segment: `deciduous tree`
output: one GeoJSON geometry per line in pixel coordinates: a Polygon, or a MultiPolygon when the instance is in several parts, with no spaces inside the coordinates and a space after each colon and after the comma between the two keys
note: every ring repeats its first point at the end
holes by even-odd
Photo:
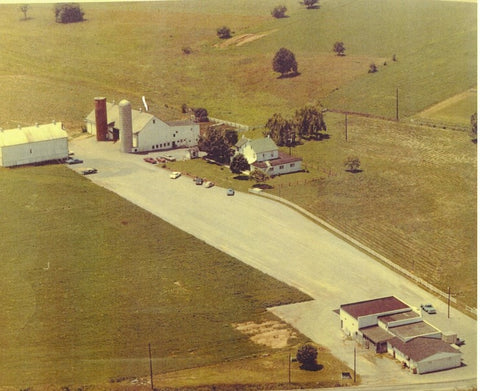
{"type": "Polygon", "coordinates": [[[278,18],[284,18],[287,10],[286,6],[282,5],[278,5],[273,9],[271,13],[273,17],[278,18]]]}
{"type": "Polygon", "coordinates": [[[333,50],[337,55],[338,56],[343,56],[345,55],[345,51],[346,49],[343,42],[339,41],[336,41],[333,46],[333,50]]]}
{"type": "Polygon", "coordinates": [[[207,153],[207,157],[212,159],[220,163],[226,164],[230,162],[231,152],[231,147],[226,138],[223,130],[216,128],[218,127],[209,126],[206,131],[204,135],[200,137],[198,145],[199,145],[199,149],[207,153]]]}
{"type": "Polygon", "coordinates": [[[265,134],[265,136],[269,136],[278,146],[291,146],[295,145],[296,134],[293,128],[293,122],[284,118],[281,114],[275,113],[267,122],[265,126],[268,130],[265,134]]]}
{"type": "Polygon", "coordinates": [[[254,180],[257,183],[263,183],[270,179],[270,176],[268,175],[263,171],[257,168],[254,169],[254,170],[250,172],[250,179],[254,180]]]}
{"type": "Polygon", "coordinates": [[[30,7],[28,4],[24,4],[19,7],[20,11],[24,14],[24,20],[27,20],[27,13],[30,7]]]}
{"type": "Polygon", "coordinates": [[[347,170],[354,173],[359,171],[360,163],[360,161],[358,157],[354,156],[349,156],[345,159],[344,164],[347,168],[347,170]]]}
{"type": "Polygon", "coordinates": [[[222,39],[227,39],[231,37],[231,30],[226,26],[224,26],[217,29],[217,36],[222,39]]]}
{"type": "Polygon", "coordinates": [[[239,174],[244,171],[249,170],[250,166],[247,160],[243,154],[239,153],[233,157],[230,165],[230,169],[232,173],[239,174]]]}
{"type": "Polygon", "coordinates": [[[303,0],[303,4],[305,5],[307,9],[310,9],[318,7],[317,5],[318,1],[319,0],[303,0]]]}
{"type": "Polygon", "coordinates": [[[322,133],[320,132],[328,130],[323,117],[323,113],[319,107],[311,105],[305,105],[304,107],[296,111],[294,119],[295,128],[297,129],[298,133],[301,138],[310,140],[313,139],[320,140],[322,133]]]}
{"type": "Polygon", "coordinates": [[[281,48],[275,55],[272,62],[273,70],[280,73],[282,77],[288,74],[296,75],[298,72],[298,65],[294,54],[290,50],[285,48],[281,48]]]}
{"type": "Polygon", "coordinates": [[[79,22],[84,20],[84,13],[80,7],[78,3],[59,3],[55,5],[55,19],[57,23],[72,23],[79,22]]]}
{"type": "Polygon", "coordinates": [[[301,368],[309,370],[316,370],[318,366],[316,361],[318,354],[317,349],[313,346],[309,344],[306,344],[298,349],[296,357],[298,362],[302,364],[301,368]]]}

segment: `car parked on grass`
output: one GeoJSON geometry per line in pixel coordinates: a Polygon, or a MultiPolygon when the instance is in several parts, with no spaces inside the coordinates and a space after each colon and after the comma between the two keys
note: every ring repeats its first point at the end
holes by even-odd
{"type": "Polygon", "coordinates": [[[428,304],[422,304],[421,307],[421,309],[429,314],[436,314],[436,309],[432,306],[434,305],[428,304]]]}
{"type": "Polygon", "coordinates": [[[233,189],[230,188],[226,190],[228,191],[226,192],[227,196],[234,196],[235,192],[233,189]]]}
{"type": "Polygon", "coordinates": [[[176,179],[180,177],[181,175],[181,173],[179,172],[173,172],[170,174],[170,178],[172,179],[176,179]]]}
{"type": "Polygon", "coordinates": [[[152,164],[157,164],[157,160],[151,157],[148,157],[144,158],[144,161],[149,163],[152,164]]]}
{"type": "Polygon", "coordinates": [[[80,172],[84,175],[87,175],[94,174],[98,172],[97,169],[93,168],[88,168],[83,170],[80,172]]]}
{"type": "Polygon", "coordinates": [[[66,159],[65,162],[66,163],[70,165],[73,164],[79,164],[83,163],[83,160],[76,158],[70,157],[66,159]]]}

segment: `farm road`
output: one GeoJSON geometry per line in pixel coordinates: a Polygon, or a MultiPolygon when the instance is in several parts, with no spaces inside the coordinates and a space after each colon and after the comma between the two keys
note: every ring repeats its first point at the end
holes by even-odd
{"type": "MultiPolygon", "coordinates": [[[[100,173],[88,176],[93,182],[114,192],[172,224],[230,255],[272,276],[309,294],[313,301],[274,308],[270,310],[314,341],[330,349],[334,355],[343,360],[353,368],[353,343],[345,338],[340,329],[340,321],[334,311],[340,304],[393,295],[413,306],[418,306],[423,302],[430,302],[438,309],[438,315],[424,315],[427,321],[444,331],[455,331],[468,342],[462,349],[465,366],[454,370],[424,375],[413,375],[389,358],[379,358],[368,349],[357,349],[357,369],[365,385],[407,384],[426,383],[468,379],[467,385],[476,385],[476,321],[453,309],[448,319],[446,304],[409,281],[383,266],[365,254],[292,209],[273,201],[252,194],[236,193],[234,197],[227,197],[224,189],[216,187],[209,189],[194,185],[192,179],[183,176],[175,180],[169,179],[169,172],[143,161],[143,155],[121,154],[119,144],[96,142],[93,137],[72,140],[69,145],[85,162],[84,166],[96,167],[100,173]]],[[[76,171],[82,167],[71,166],[76,171]]]]}

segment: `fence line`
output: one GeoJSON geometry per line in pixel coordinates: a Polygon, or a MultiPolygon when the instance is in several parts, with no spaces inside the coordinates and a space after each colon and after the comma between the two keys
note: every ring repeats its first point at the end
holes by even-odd
{"type": "Polygon", "coordinates": [[[239,130],[244,131],[253,130],[258,128],[262,128],[265,126],[261,125],[251,126],[221,119],[215,118],[210,116],[208,117],[211,122],[214,122],[220,124],[225,124],[236,128],[239,130]]]}
{"type": "MultiPolygon", "coordinates": [[[[254,192],[257,194],[277,201],[285,204],[300,212],[343,239],[370,255],[384,263],[401,274],[416,282],[419,285],[424,287],[442,297],[445,299],[449,298],[448,293],[442,291],[438,288],[412,273],[396,264],[387,258],[366,246],[355,239],[334,227],[330,224],[299,206],[287,200],[277,196],[263,192],[254,192]]],[[[464,308],[469,312],[475,315],[477,314],[477,309],[465,305],[464,308]]],[[[450,296],[450,301],[453,303],[457,303],[457,298],[450,296]]]]}

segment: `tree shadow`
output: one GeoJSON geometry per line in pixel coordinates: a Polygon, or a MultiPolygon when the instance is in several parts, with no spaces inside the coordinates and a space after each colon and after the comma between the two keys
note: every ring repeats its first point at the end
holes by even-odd
{"type": "Polygon", "coordinates": [[[234,177],[234,179],[239,180],[244,180],[242,181],[249,180],[249,176],[248,175],[244,175],[245,174],[241,175],[238,175],[234,177]]]}
{"type": "Polygon", "coordinates": [[[349,172],[355,174],[363,172],[363,170],[361,169],[347,169],[344,171],[349,172]]]}
{"type": "Polygon", "coordinates": [[[271,189],[275,188],[274,187],[268,184],[262,183],[258,183],[251,186],[254,188],[258,188],[264,190],[271,189]]]}
{"type": "Polygon", "coordinates": [[[300,367],[300,369],[308,371],[319,371],[323,369],[325,367],[322,365],[317,363],[314,363],[310,364],[302,364],[300,367]]]}
{"type": "Polygon", "coordinates": [[[295,72],[291,72],[284,74],[280,75],[277,79],[287,79],[296,77],[300,75],[301,75],[301,73],[297,71],[295,72]]]}
{"type": "Polygon", "coordinates": [[[472,139],[472,141],[471,139],[472,143],[477,144],[477,139],[472,139]]]}
{"type": "Polygon", "coordinates": [[[24,22],[35,19],[32,17],[25,17],[27,18],[22,18],[21,17],[20,22],[24,22]]]}

